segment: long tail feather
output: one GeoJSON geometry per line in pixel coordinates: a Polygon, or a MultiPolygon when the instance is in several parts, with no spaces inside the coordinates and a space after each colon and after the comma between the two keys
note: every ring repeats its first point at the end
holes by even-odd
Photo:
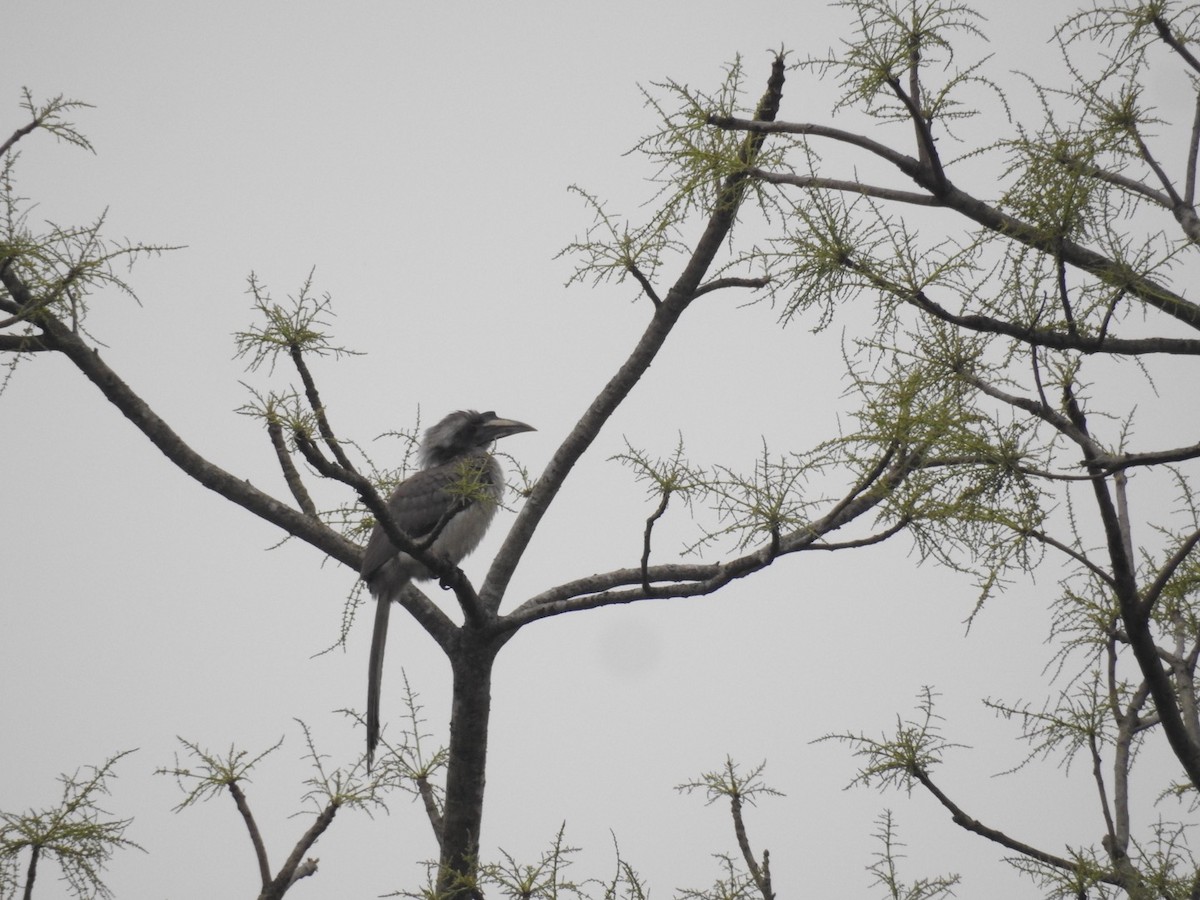
{"type": "Polygon", "coordinates": [[[380,734],[380,702],[384,655],[387,638],[390,609],[392,604],[391,592],[382,592],[376,599],[376,611],[369,658],[368,691],[366,724],[367,730],[367,771],[371,769],[380,734]]]}

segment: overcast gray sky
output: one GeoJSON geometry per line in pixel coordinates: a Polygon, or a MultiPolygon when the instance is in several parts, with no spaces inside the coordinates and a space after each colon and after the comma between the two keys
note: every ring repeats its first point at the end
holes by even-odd
{"type": "MultiPolygon", "coordinates": [[[[379,463],[398,463],[401,446],[372,436],[461,407],[490,408],[538,427],[504,446],[535,474],[626,353],[650,314],[631,286],[564,289],[571,263],[553,258],[591,219],[568,185],[579,184],[631,216],[653,193],[644,159],[623,155],[654,123],[637,86],[667,79],[715,89],[727,61],[743,53],[752,96],[762,90],[773,48],[820,54],[844,33],[845,13],[814,4],[776,2],[562,3],[75,2],[8,0],[0,81],[0,134],[21,125],[20,86],[43,98],[61,93],[96,105],[75,118],[98,150],[94,157],[36,134],[22,144],[18,189],[40,203],[31,218],[78,224],[108,210],[108,236],[187,247],[140,263],[129,278],[143,304],[110,292],[97,297],[89,326],[107,360],[202,454],[281,497],[287,496],[258,423],[232,413],[246,398],[243,365],[232,358],[232,333],[251,321],[244,280],[252,270],[280,297],[295,292],[314,265],[316,289],[334,295],[336,339],[367,354],[316,368],[338,432],[368,444],[379,463]]],[[[484,846],[534,858],[565,820],[581,877],[610,875],[613,835],[659,898],[718,876],[711,853],[735,848],[725,810],[671,790],[731,755],[748,766],[766,758],[768,781],[787,794],[748,812],[754,846],[769,848],[779,896],[867,896],[875,816],[893,807],[913,876],[962,871],[967,897],[1031,894],[990,847],[954,828],[929,798],[843,790],[855,767],[844,746],[810,743],[826,731],[888,729],[926,683],[940,688],[948,737],[974,747],[951,755],[942,777],[972,813],[1022,839],[1057,851],[1100,834],[1084,770],[989,778],[1023,758],[1012,728],[981,709],[980,697],[1039,699],[1046,603],[1057,579],[1017,585],[963,634],[976,593],[968,580],[916,563],[906,542],[856,554],[798,557],[709,599],[594,611],[535,624],[504,649],[496,673],[484,846]]],[[[176,785],[151,771],[172,764],[178,735],[215,749],[283,744],[247,789],[277,865],[303,830],[300,718],[337,763],[360,753],[364,736],[334,710],[364,705],[369,616],[355,626],[346,650],[314,656],[335,642],[354,575],[299,543],[272,550],[280,534],[183,477],[62,360],[35,358],[21,366],[0,402],[8,474],[0,518],[0,809],[18,810],[54,801],[57,775],[131,747],[106,808],[136,820],[127,835],[150,852],[119,855],[108,880],[118,897],[204,898],[253,894],[256,874],[250,845],[227,797],[175,816],[176,785]]],[[[564,579],[637,562],[648,500],[609,457],[630,442],[666,455],[682,431],[693,459],[750,468],[765,439],[773,449],[809,446],[836,433],[839,335],[776,326],[777,311],[726,293],[699,303],[565,488],[512,585],[508,605],[564,579]]],[[[344,814],[316,847],[321,874],[294,890],[301,897],[368,897],[417,884],[436,848],[421,810],[397,795],[389,817],[344,814]]],[[[394,616],[384,702],[398,703],[402,665],[443,741],[448,712],[449,667],[423,633],[394,616]]],[[[1049,30],[1073,2],[994,3],[995,75],[1019,66],[1053,70],[1049,30]]],[[[829,121],[832,94],[807,75],[790,75],[782,118],[829,121]]],[[[503,514],[465,571],[480,575],[512,517],[503,514]]],[[[660,551],[668,559],[693,531],[683,515],[660,551]]],[[[64,896],[46,868],[38,897],[64,896]]]]}

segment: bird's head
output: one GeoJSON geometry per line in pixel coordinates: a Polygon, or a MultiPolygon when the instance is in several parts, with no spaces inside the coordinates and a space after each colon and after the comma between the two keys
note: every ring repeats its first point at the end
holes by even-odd
{"type": "Polygon", "coordinates": [[[496,440],[514,434],[536,430],[531,426],[518,421],[498,417],[493,411],[479,412],[472,410],[459,410],[451,413],[426,431],[420,449],[422,465],[427,468],[448,462],[462,454],[487,447],[496,440]]]}

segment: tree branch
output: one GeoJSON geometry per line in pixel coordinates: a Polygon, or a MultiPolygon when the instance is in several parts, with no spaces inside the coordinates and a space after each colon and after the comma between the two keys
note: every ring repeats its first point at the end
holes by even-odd
{"type": "MultiPolygon", "coordinates": [[[[743,130],[753,134],[799,134],[823,137],[857,146],[885,160],[934,195],[940,204],[1000,235],[1052,255],[1057,251],[1058,239],[1047,235],[1044,230],[1014,217],[960,189],[947,179],[940,182],[916,159],[895,151],[883,144],[853,133],[808,123],[764,122],[709,115],[708,122],[717,127],[730,130],[743,130]]],[[[1200,331],[1200,306],[1133,270],[1126,265],[1071,241],[1063,240],[1061,244],[1062,257],[1071,265],[1088,272],[1103,282],[1126,290],[1144,302],[1200,331]]]]}
{"type": "MultiPolygon", "coordinates": [[[[596,438],[613,413],[629,394],[656,357],[679,318],[686,310],[734,223],[746,187],[747,175],[743,170],[726,177],[705,228],[686,266],[663,300],[655,309],[654,315],[629,356],[592,402],[551,458],[541,476],[535,484],[488,571],[480,593],[485,609],[496,611],[510,580],[536,529],[575,464],[596,438]]],[[[756,114],[756,121],[774,120],[781,99],[785,68],[782,56],[776,56],[767,88],[756,114]]],[[[766,135],[756,134],[748,136],[741,153],[744,163],[751,164],[766,135]]]]}
{"type": "Polygon", "coordinates": [[[1105,474],[1113,474],[1134,467],[1185,461],[1200,457],[1200,443],[1189,446],[1167,450],[1110,455],[1106,454],[1097,454],[1091,461],[1102,468],[1105,474]]]}
{"type": "Polygon", "coordinates": [[[1190,206],[1194,204],[1195,200],[1198,157],[1200,153],[1200,94],[1198,94],[1195,106],[1195,111],[1189,141],[1184,201],[1190,206]]]}
{"type": "Polygon", "coordinates": [[[270,884],[272,879],[266,849],[260,832],[248,804],[246,796],[235,780],[229,780],[227,784],[228,789],[247,828],[254,850],[260,874],[261,883],[264,889],[270,884]]]}
{"type": "MultiPolygon", "coordinates": [[[[773,535],[771,540],[752,551],[725,563],[702,565],[669,565],[623,569],[579,579],[547,590],[527,600],[497,622],[502,630],[512,632],[533,621],[565,613],[644,600],[702,596],[715,592],[733,580],[742,578],[768,567],[781,556],[807,550],[827,549],[820,538],[843,527],[877,506],[922,462],[919,452],[911,452],[894,460],[894,447],[886,453],[870,472],[821,518],[783,535],[773,535]],[[632,584],[638,587],[627,590],[619,589],[632,584]]],[[[889,537],[902,529],[892,528],[883,533],[889,537]]],[[[876,543],[884,538],[876,534],[867,542],[876,543]]]]}
{"type": "MultiPolygon", "coordinates": [[[[911,774],[951,813],[953,822],[966,830],[986,838],[1008,849],[1027,857],[1068,872],[1075,872],[1078,868],[1077,864],[1071,861],[1046,852],[1012,838],[1000,831],[989,827],[968,815],[951,800],[932,780],[924,769],[918,767],[910,770],[911,774]]],[[[1120,886],[1124,883],[1119,877],[1111,873],[1106,873],[1098,877],[1100,881],[1120,886]]]]}
{"type": "Polygon", "coordinates": [[[1195,72],[1200,73],[1200,62],[1172,33],[1169,23],[1160,15],[1155,15],[1151,20],[1160,38],[1192,68],[1195,72]]]}
{"type": "Polygon", "coordinates": [[[1086,431],[1078,427],[1067,417],[1039,401],[1013,395],[998,388],[978,377],[967,372],[958,372],[959,377],[988,396],[1029,413],[1046,422],[1062,434],[1081,446],[1091,456],[1101,451],[1086,431]]]}
{"type": "MultiPolygon", "coordinates": [[[[370,481],[356,471],[348,470],[326,459],[308,435],[298,432],[295,435],[297,446],[310,464],[322,475],[351,487],[376,518],[393,546],[411,556],[439,577],[440,583],[453,589],[466,617],[478,617],[478,599],[473,586],[462,571],[417,542],[399,528],[385,502],[370,481]]],[[[410,583],[401,594],[399,602],[443,648],[448,647],[458,628],[441,609],[410,583]]],[[[445,526],[440,522],[433,537],[445,526]]]]}
{"type": "Polygon", "coordinates": [[[1200,529],[1187,537],[1176,551],[1166,562],[1151,585],[1145,590],[1141,604],[1141,613],[1146,616],[1150,616],[1163,591],[1173,575],[1184,562],[1200,540],[1200,529]]]}
{"type": "MultiPolygon", "coordinates": [[[[125,383],[79,335],[46,310],[38,310],[35,324],[42,329],[41,342],[47,349],[62,352],[104,395],[129,420],[172,462],[186,474],[204,486],[357,571],[361,560],[363,549],[325,524],[253,487],[246,479],[237,477],[207,460],[195,451],[125,383]]],[[[32,299],[25,285],[10,266],[0,266],[0,279],[17,303],[27,305],[32,299]]]]}
{"type": "Polygon", "coordinates": [[[292,460],[283,435],[283,428],[280,422],[268,419],[267,431],[288,487],[299,506],[308,515],[314,518],[318,516],[317,510],[292,460]]]}
{"type": "Polygon", "coordinates": [[[45,344],[41,338],[33,335],[0,335],[0,352],[9,352],[21,354],[51,351],[53,348],[45,344]]]}
{"type": "Polygon", "coordinates": [[[921,206],[942,206],[941,202],[933,195],[882,187],[861,182],[821,177],[812,175],[806,176],[773,172],[756,167],[750,170],[750,174],[757,179],[770,184],[795,186],[804,189],[812,188],[833,190],[886,200],[921,206]]]}
{"type": "MultiPolygon", "coordinates": [[[[1128,553],[1128,533],[1122,522],[1123,517],[1110,496],[1106,479],[1098,478],[1091,481],[1105,535],[1112,571],[1114,592],[1132,651],[1146,681],[1164,732],[1174,754],[1184,769],[1193,786],[1200,787],[1200,745],[1194,740],[1182,719],[1173,686],[1159,659],[1159,649],[1150,628],[1149,610],[1143,607],[1139,600],[1134,561],[1128,553]]],[[[1065,390],[1068,412],[1077,428],[1086,435],[1086,421],[1073,395],[1065,390]]],[[[1103,474],[1103,469],[1096,461],[1090,446],[1083,446],[1087,468],[1093,474],[1103,474]]],[[[1123,481],[1124,476],[1117,472],[1116,479],[1123,481]]]]}
{"type": "Polygon", "coordinates": [[[432,829],[440,851],[443,841],[443,820],[441,811],[438,806],[432,785],[428,777],[424,772],[415,777],[415,781],[432,829]]]}
{"type": "Polygon", "coordinates": [[[627,269],[637,281],[652,304],[656,308],[661,305],[661,301],[649,279],[644,274],[637,265],[630,264],[627,269]]]}
{"type": "Polygon", "coordinates": [[[753,289],[764,287],[770,283],[770,277],[723,277],[714,279],[699,286],[693,295],[693,300],[705,294],[718,290],[734,287],[753,289]]]}
{"type": "Polygon", "coordinates": [[[1076,350],[1087,354],[1104,353],[1118,355],[1165,354],[1188,355],[1200,355],[1200,339],[1156,338],[1126,339],[1109,337],[1103,331],[1095,337],[1021,325],[987,316],[972,314],[963,315],[953,313],[934,301],[923,291],[903,293],[914,305],[943,321],[976,332],[1004,335],[1035,347],[1051,349],[1076,350]]]}
{"type": "Polygon", "coordinates": [[[742,814],[742,798],[736,791],[731,794],[731,811],[736,839],[746,865],[763,900],[774,900],[774,893],[771,885],[769,867],[769,856],[765,850],[763,866],[760,867],[751,849],[742,814]]]}
{"type": "Polygon", "coordinates": [[[340,804],[331,800],[316,818],[314,822],[297,843],[282,867],[279,874],[260,894],[260,900],[276,900],[283,897],[287,890],[300,878],[314,874],[316,870],[316,860],[303,861],[303,857],[332,823],[340,804]]]}
{"type": "Polygon", "coordinates": [[[330,425],[316,385],[299,346],[293,343],[289,345],[289,354],[303,382],[307,399],[316,419],[319,432],[338,463],[346,472],[358,474],[343,450],[330,425]]]}

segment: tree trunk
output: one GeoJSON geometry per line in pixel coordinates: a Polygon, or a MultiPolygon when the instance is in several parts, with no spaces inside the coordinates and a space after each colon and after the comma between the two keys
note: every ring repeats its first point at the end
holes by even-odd
{"type": "Polygon", "coordinates": [[[451,715],[449,752],[442,828],[438,891],[444,899],[476,894],[475,881],[479,860],[479,841],[484,797],[487,742],[491,700],[490,693],[491,675],[496,653],[503,641],[464,624],[455,646],[449,652],[453,673],[453,699],[451,715]]]}

